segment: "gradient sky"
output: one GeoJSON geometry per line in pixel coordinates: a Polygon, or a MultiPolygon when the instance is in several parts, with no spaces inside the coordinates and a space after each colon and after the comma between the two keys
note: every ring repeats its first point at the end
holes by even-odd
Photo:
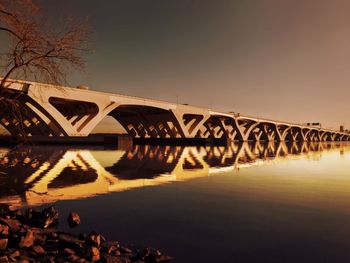
{"type": "Polygon", "coordinates": [[[87,57],[87,69],[85,73],[72,76],[70,84],[74,86],[80,84],[86,85],[94,90],[105,91],[196,105],[223,111],[232,111],[264,117],[295,122],[313,122],[320,121],[324,127],[338,128],[341,123],[350,128],[349,112],[350,82],[350,1],[344,0],[206,0],[77,0],[69,1],[41,0],[44,7],[55,22],[68,15],[73,15],[79,18],[89,18],[94,35],[92,40],[94,52],[87,57]]]}

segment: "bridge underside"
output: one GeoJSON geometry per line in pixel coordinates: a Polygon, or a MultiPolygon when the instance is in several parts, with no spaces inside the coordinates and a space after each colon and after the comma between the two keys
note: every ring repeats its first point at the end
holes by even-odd
{"type": "Polygon", "coordinates": [[[311,127],[277,122],[223,113],[213,112],[209,110],[183,105],[159,102],[110,94],[68,88],[58,89],[44,89],[35,85],[25,89],[21,87],[22,83],[18,89],[5,89],[3,93],[6,99],[0,103],[0,123],[12,135],[18,137],[33,137],[40,136],[56,138],[61,137],[81,137],[88,136],[95,127],[107,116],[111,116],[121,124],[127,134],[136,138],[165,138],[179,139],[183,138],[222,139],[234,141],[286,141],[290,142],[303,141],[315,142],[320,141],[350,141],[350,134],[346,133],[311,127]]]}

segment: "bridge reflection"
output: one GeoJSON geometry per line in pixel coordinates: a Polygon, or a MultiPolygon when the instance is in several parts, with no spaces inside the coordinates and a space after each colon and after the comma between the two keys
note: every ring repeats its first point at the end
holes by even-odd
{"type": "Polygon", "coordinates": [[[29,205],[39,205],[67,199],[78,199],[113,192],[123,191],[129,189],[178,181],[183,181],[205,176],[210,176],[222,172],[258,165],[306,156],[319,159],[323,151],[337,151],[341,154],[350,150],[350,145],[342,142],[332,143],[297,143],[291,144],[270,142],[266,144],[257,142],[252,144],[246,143],[238,143],[227,146],[186,147],[178,146],[136,146],[128,150],[78,149],[50,147],[25,147],[10,151],[0,150],[0,203],[10,203],[14,208],[29,205]]]}

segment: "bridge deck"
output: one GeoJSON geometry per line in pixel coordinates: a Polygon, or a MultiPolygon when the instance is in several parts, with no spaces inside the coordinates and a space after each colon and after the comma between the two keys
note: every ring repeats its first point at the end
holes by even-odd
{"type": "Polygon", "coordinates": [[[5,95],[16,100],[21,106],[21,113],[16,115],[11,113],[9,106],[3,106],[0,123],[14,136],[38,136],[57,137],[88,136],[94,128],[108,115],[114,117],[123,127],[128,134],[133,137],[146,138],[224,138],[243,141],[251,140],[280,141],[328,141],[349,140],[349,133],[317,127],[307,126],[301,124],[255,117],[236,113],[227,113],[195,106],[172,103],[163,101],[70,87],[66,87],[40,83],[15,80],[9,80],[7,84],[5,95]],[[19,114],[24,119],[18,119],[19,114]]]}

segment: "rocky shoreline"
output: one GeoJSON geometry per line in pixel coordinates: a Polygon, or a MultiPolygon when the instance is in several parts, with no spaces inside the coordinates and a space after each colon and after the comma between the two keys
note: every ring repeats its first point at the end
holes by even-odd
{"type": "MultiPolygon", "coordinates": [[[[159,250],[147,247],[140,250],[136,250],[123,246],[116,241],[107,240],[100,234],[93,231],[89,235],[82,234],[76,235],[71,233],[59,231],[56,227],[58,223],[58,212],[52,207],[46,208],[40,211],[36,211],[30,208],[25,211],[19,210],[11,210],[5,205],[0,205],[0,263],[5,262],[20,262],[24,263],[28,262],[91,262],[124,263],[135,262],[139,263],[168,262],[173,259],[162,254],[159,250]]],[[[80,218],[78,214],[74,213],[70,213],[67,219],[67,222],[71,228],[80,224],[80,218]]]]}

